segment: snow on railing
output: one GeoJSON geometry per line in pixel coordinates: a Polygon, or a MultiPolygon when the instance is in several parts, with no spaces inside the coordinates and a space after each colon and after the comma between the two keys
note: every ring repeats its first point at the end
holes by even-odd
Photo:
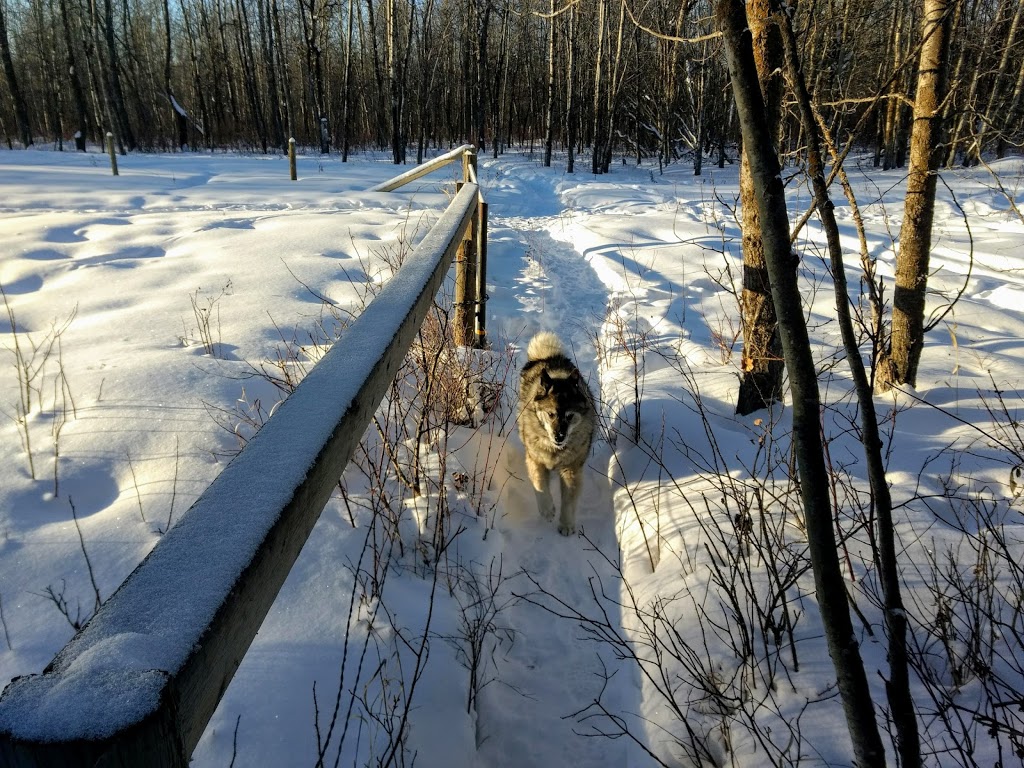
{"type": "MultiPolygon", "coordinates": [[[[470,240],[484,232],[480,189],[465,169],[464,182],[450,205],[394,276],[261,429],[41,674],[15,678],[0,695],[0,765],[10,768],[89,765],[187,768],[190,756],[395,375],[458,251],[466,262],[482,250],[470,240]]],[[[466,170],[476,162],[472,147],[462,147],[430,163],[430,171],[462,156],[466,170]]],[[[422,166],[374,189],[395,189],[424,174],[422,166]]]]}

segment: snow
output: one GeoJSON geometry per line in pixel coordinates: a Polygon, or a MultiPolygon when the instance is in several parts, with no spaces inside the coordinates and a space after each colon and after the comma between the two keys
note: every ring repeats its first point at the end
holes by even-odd
{"type": "MultiPolygon", "coordinates": [[[[781,746],[797,726],[810,764],[849,763],[849,744],[807,575],[786,590],[793,635],[743,661],[731,648],[732,605],[719,601],[712,559],[743,545],[722,533],[720,500],[741,498],[746,478],[784,469],[789,418],[785,408],[735,417],[739,356],[735,299],[725,290],[739,279],[736,166],[693,177],[690,167],[614,165],[608,176],[567,175],[523,152],[479,159],[479,180],[489,207],[488,332],[498,361],[508,350],[508,393],[528,340],[538,329],[558,332],[602,403],[604,427],[591,459],[578,515],[582,536],[565,538],[537,515],[509,400],[498,417],[477,428],[452,427],[444,490],[377,501],[354,466],[322,515],[193,755],[192,765],[280,765],[375,762],[389,746],[388,728],[403,728],[405,749],[424,766],[644,766],[654,761],[628,738],[605,738],[624,724],[667,764],[685,764],[687,735],[655,678],[619,658],[626,646],[643,651],[650,627],[673,627],[699,653],[672,686],[711,754],[747,767],[767,764],[763,748],[740,727],[749,701],[781,746]],[[491,586],[498,605],[480,662],[483,683],[470,707],[465,622],[491,586]],[[437,565],[430,532],[441,495],[451,507],[452,539],[437,565]],[[395,515],[395,539],[370,524],[374,502],[395,515]],[[392,566],[372,563],[366,541],[391,547],[392,566]],[[705,670],[726,698],[690,686],[705,670]],[[596,630],[599,616],[629,644],[617,646],[596,630]],[[771,675],[793,652],[799,668],[771,675]],[[718,709],[739,691],[735,712],[718,709]]],[[[0,729],[43,740],[57,732],[95,738],[156,703],[166,670],[177,670],[215,606],[207,598],[231,583],[298,481],[399,321],[395,310],[422,277],[390,276],[396,253],[422,276],[431,269],[409,252],[449,204],[458,163],[392,193],[368,191],[397,174],[384,156],[299,157],[299,181],[290,182],[286,158],[219,154],[128,155],[113,178],[103,153],[0,152],[0,277],[22,346],[68,324],[38,379],[40,400],[27,419],[37,477],[31,478],[16,409],[18,389],[13,353],[0,360],[0,683],[34,690],[23,711],[0,705],[0,729]],[[265,376],[286,348],[305,350],[306,381],[282,406],[265,376]],[[93,622],[57,661],[60,683],[40,673],[93,610],[90,569],[114,619],[93,622]],[[322,359],[315,328],[342,338],[322,359]],[[153,567],[114,592],[148,553],[153,567]],[[202,344],[201,311],[207,308],[211,349],[202,344]],[[364,320],[342,330],[350,311],[364,320]]],[[[929,312],[969,281],[964,297],[927,339],[917,391],[877,397],[906,563],[908,621],[930,621],[926,555],[958,541],[950,504],[916,502],[938,492],[953,470],[988,490],[1018,555],[1012,426],[993,418],[994,386],[1014,415],[1023,404],[1019,388],[1024,362],[1024,226],[982,168],[943,173],[968,217],[940,190],[929,312]]],[[[833,465],[864,480],[820,232],[812,223],[797,242],[833,465]]],[[[887,671],[880,613],[868,598],[873,574],[852,496],[840,505],[851,588],[874,633],[855,621],[879,712],[887,671]]],[[[872,254],[889,276],[902,207],[902,176],[865,166],[854,175],[872,254]]],[[[790,513],[772,512],[782,561],[801,562],[800,526],[790,513]]],[[[1013,158],[993,165],[1020,207],[1024,163],[1013,158]]],[[[741,608],[753,620],[769,582],[757,575],[741,608]]],[[[850,207],[834,196],[845,245],[857,244],[850,207]]],[[[787,199],[794,219],[809,205],[809,190],[791,182],[787,199]]],[[[979,763],[995,761],[995,747],[982,731],[974,748],[979,763]]],[[[15,338],[3,312],[0,333],[8,350],[15,338]]],[[[848,253],[849,284],[858,285],[857,261],[848,253]]]]}
{"type": "Polygon", "coordinates": [[[184,109],[177,101],[173,95],[169,92],[168,97],[175,112],[183,117],[188,117],[188,113],[184,109]]]}

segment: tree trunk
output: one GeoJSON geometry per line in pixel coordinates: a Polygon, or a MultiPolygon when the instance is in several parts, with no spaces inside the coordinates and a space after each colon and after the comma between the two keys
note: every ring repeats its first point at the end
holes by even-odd
{"type": "Polygon", "coordinates": [[[58,150],[63,152],[64,130],[63,124],[64,104],[64,79],[59,75],[57,62],[59,57],[56,42],[54,0],[36,0],[32,5],[35,22],[40,32],[39,45],[39,55],[45,80],[52,85],[46,91],[46,132],[52,134],[58,150]]]}
{"type": "Polygon", "coordinates": [[[0,2],[0,56],[3,60],[4,71],[14,103],[17,130],[23,147],[27,148],[33,144],[31,125],[27,105],[19,86],[10,49],[6,18],[5,3],[0,2]]]}
{"type": "Polygon", "coordinates": [[[75,136],[76,150],[86,152],[86,144],[89,127],[87,102],[85,92],[74,57],[74,36],[71,29],[71,20],[67,6],[67,0],[60,0],[59,4],[61,15],[66,59],[75,118],[76,130],[75,136]]]}
{"type": "Polygon", "coordinates": [[[605,111],[606,123],[604,137],[604,147],[601,170],[605,173],[610,172],[614,142],[617,110],[623,78],[626,70],[623,59],[623,44],[625,37],[626,4],[621,2],[614,54],[611,63],[612,68],[607,89],[607,101],[605,111]]]}
{"type": "Polygon", "coordinates": [[[207,101],[197,49],[197,45],[200,41],[198,37],[198,31],[190,20],[190,15],[184,2],[180,2],[181,16],[185,29],[185,38],[188,46],[192,79],[192,101],[198,105],[199,113],[199,123],[197,129],[209,149],[213,146],[212,136],[213,122],[207,107],[207,101]]]}
{"type": "MultiPolygon", "coordinates": [[[[975,65],[969,94],[965,97],[961,93],[963,89],[958,87],[956,93],[951,93],[943,108],[943,119],[950,133],[945,162],[946,167],[951,167],[955,164],[959,147],[963,143],[961,133],[966,124],[964,121],[973,103],[981,68],[975,65]]],[[[970,2],[969,9],[965,0],[958,0],[950,32],[951,42],[961,38],[962,42],[956,55],[954,64],[952,58],[950,63],[951,83],[962,83],[964,77],[963,72],[973,46],[960,32],[961,26],[974,26],[979,3],[977,0],[970,2]]]]}
{"type": "Polygon", "coordinates": [[[352,74],[352,58],[354,7],[357,0],[348,0],[348,10],[346,26],[346,40],[343,69],[342,102],[341,133],[341,142],[342,162],[347,162],[350,145],[350,135],[352,88],[351,90],[352,74]]]}
{"type": "MultiPolygon", "coordinates": [[[[295,136],[296,130],[291,89],[288,78],[287,62],[288,58],[286,53],[281,21],[281,15],[277,0],[271,0],[270,7],[270,22],[273,32],[273,47],[275,54],[279,85],[281,96],[274,101],[280,101],[284,109],[284,128],[286,135],[281,137],[280,146],[282,150],[287,146],[287,139],[295,136]]],[[[272,61],[269,66],[274,66],[272,61]]]]}
{"type": "Polygon", "coordinates": [[[851,314],[839,228],[828,191],[824,167],[819,148],[821,140],[797,52],[797,43],[789,15],[781,17],[787,71],[799,110],[803,131],[807,140],[807,169],[812,182],[815,203],[825,231],[836,300],[836,310],[847,359],[855,386],[859,406],[862,438],[876,521],[876,540],[878,544],[878,568],[885,608],[885,624],[889,643],[888,654],[890,674],[886,687],[891,716],[896,729],[901,768],[919,768],[921,764],[920,742],[915,710],[910,688],[906,637],[907,631],[906,612],[902,601],[889,486],[887,482],[872,389],[861,355],[851,314]]]}
{"type": "Polygon", "coordinates": [[[596,175],[604,172],[605,137],[604,132],[605,127],[603,82],[604,78],[603,68],[606,30],[607,0],[597,0],[596,22],[597,26],[597,38],[595,46],[593,99],[593,114],[592,173],[596,175]]]}
{"type": "Polygon", "coordinates": [[[266,93],[269,112],[269,128],[272,145],[283,149],[287,144],[281,106],[284,101],[282,87],[287,88],[283,71],[279,71],[280,63],[277,53],[277,37],[273,23],[273,13],[269,2],[257,0],[256,5],[263,59],[266,71],[266,93]]]}
{"type": "Polygon", "coordinates": [[[726,55],[746,153],[757,197],[767,266],[792,393],[792,431],[807,529],[808,545],[824,632],[835,670],[857,766],[863,767],[884,765],[885,755],[875,718],[870,692],[851,621],[832,523],[828,476],[824,462],[820,428],[820,402],[815,368],[803,312],[802,299],[796,277],[796,259],[791,250],[788,220],[780,167],[759,84],[743,0],[720,0],[715,7],[715,17],[724,34],[726,55]]]}
{"type": "Polygon", "coordinates": [[[400,89],[401,83],[398,60],[397,19],[397,0],[387,0],[385,23],[385,46],[389,91],[390,134],[391,138],[392,160],[395,165],[404,163],[404,143],[402,134],[400,89]]]}
{"type": "Polygon", "coordinates": [[[496,112],[494,118],[494,128],[492,140],[492,158],[497,159],[509,138],[507,132],[503,137],[502,133],[506,124],[505,118],[508,110],[507,97],[509,81],[509,39],[511,27],[511,11],[507,6],[501,13],[502,22],[500,35],[497,65],[496,112]]]}
{"type": "Polygon", "coordinates": [[[549,36],[548,47],[547,98],[545,116],[545,139],[544,158],[543,165],[550,168],[552,159],[555,125],[556,119],[555,114],[556,80],[556,31],[555,0],[549,0],[549,36]]]}
{"type": "MultiPolygon", "coordinates": [[[[902,106],[899,98],[901,90],[901,78],[897,78],[892,82],[889,96],[886,106],[883,131],[884,154],[883,165],[883,170],[888,170],[897,166],[897,151],[900,116],[902,106]]],[[[902,59],[902,38],[901,33],[903,9],[903,1],[896,3],[894,8],[891,34],[889,40],[892,65],[894,69],[899,67],[902,59]]]]}
{"type": "Polygon", "coordinates": [[[172,40],[171,23],[169,9],[169,0],[163,0],[165,53],[164,62],[164,85],[165,93],[171,104],[173,124],[176,130],[176,143],[180,150],[186,149],[188,144],[188,130],[187,119],[180,105],[173,95],[172,78],[172,40]]]}
{"type": "MultiPolygon", "coordinates": [[[[743,263],[743,284],[741,306],[743,340],[742,373],[736,408],[737,414],[746,415],[782,400],[784,363],[777,328],[776,314],[771,295],[771,287],[765,260],[756,190],[752,178],[745,143],[740,173],[741,214],[743,263]]],[[[765,119],[771,133],[773,150],[776,154],[782,116],[783,81],[781,77],[782,43],[777,19],[772,18],[771,0],[752,0],[748,5],[747,16],[753,41],[753,52],[766,111],[765,119]]]]}
{"type": "MultiPolygon", "coordinates": [[[[1004,96],[1008,89],[1009,82],[1012,77],[1011,68],[1011,59],[1013,54],[1020,55],[1020,50],[1013,47],[1024,13],[1024,2],[1018,1],[1003,44],[998,66],[994,74],[994,80],[985,110],[981,119],[977,135],[972,143],[970,158],[972,165],[979,162],[986,143],[991,141],[990,133],[1001,135],[1003,126],[1011,127],[999,115],[1006,116],[1008,111],[1004,96]]],[[[1022,69],[1020,60],[1013,61],[1018,70],[1022,69]]]]}
{"type": "Polygon", "coordinates": [[[121,154],[137,148],[137,141],[127,112],[121,80],[119,58],[114,27],[113,10],[111,0],[103,0],[103,27],[107,58],[110,106],[121,154]]]}
{"type": "Polygon", "coordinates": [[[477,0],[474,4],[477,20],[474,44],[476,57],[475,64],[474,111],[474,131],[473,136],[474,142],[480,152],[485,151],[485,132],[487,112],[487,84],[488,76],[487,56],[488,34],[492,9],[491,0],[477,0]]]}
{"type": "Polygon", "coordinates": [[[577,4],[571,4],[568,9],[568,18],[566,34],[567,49],[566,84],[567,95],[566,114],[567,173],[574,173],[575,156],[578,133],[578,109],[576,63],[577,44],[576,39],[576,30],[577,4]]]}
{"type": "Polygon", "coordinates": [[[260,145],[264,154],[268,151],[268,139],[262,103],[259,94],[255,70],[255,57],[252,48],[252,31],[244,0],[236,0],[236,6],[239,22],[236,26],[236,41],[245,89],[249,99],[251,119],[254,125],[260,145]]]}
{"type": "Polygon", "coordinates": [[[938,167],[941,159],[941,109],[947,88],[946,79],[949,47],[948,28],[950,12],[955,0],[924,0],[923,37],[916,93],[904,217],[900,232],[893,305],[891,349],[887,365],[880,371],[879,385],[884,389],[893,383],[915,386],[919,363],[924,343],[924,315],[938,167]]]}

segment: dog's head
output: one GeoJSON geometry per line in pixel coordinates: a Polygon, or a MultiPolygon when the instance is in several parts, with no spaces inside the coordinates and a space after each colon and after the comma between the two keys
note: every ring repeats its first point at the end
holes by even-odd
{"type": "Polygon", "coordinates": [[[583,420],[587,407],[587,400],[583,390],[579,372],[575,369],[566,377],[554,377],[549,375],[548,371],[543,370],[539,378],[532,409],[547,434],[556,448],[564,447],[573,431],[583,420]]]}

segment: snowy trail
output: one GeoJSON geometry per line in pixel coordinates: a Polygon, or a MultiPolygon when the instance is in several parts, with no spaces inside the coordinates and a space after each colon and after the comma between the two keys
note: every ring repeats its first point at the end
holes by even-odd
{"type": "MultiPolygon", "coordinates": [[[[556,617],[523,599],[509,607],[504,623],[515,635],[510,647],[501,648],[496,662],[496,682],[483,689],[478,707],[478,765],[489,768],[555,765],[622,766],[628,763],[626,744],[603,738],[586,738],[592,726],[572,716],[589,706],[601,692],[603,669],[616,667],[608,650],[587,641],[578,622],[556,617]]],[[[514,182],[514,197],[503,194],[501,180],[486,190],[492,212],[516,213],[525,192],[534,207],[555,215],[527,219],[492,215],[490,230],[492,258],[520,260],[519,270],[507,264],[494,273],[511,277],[513,284],[491,286],[491,310],[500,336],[514,341],[521,351],[536,330],[553,330],[560,335],[598,398],[601,394],[595,339],[608,301],[608,291],[592,267],[572,245],[555,237],[563,220],[558,214],[561,204],[552,185],[559,177],[554,171],[546,175],[528,169],[514,182]]],[[[531,580],[570,605],[594,610],[591,582],[598,573],[614,591],[611,569],[594,547],[611,557],[619,557],[612,498],[608,477],[608,446],[599,440],[592,453],[577,522],[583,534],[566,538],[558,535],[553,524],[539,518],[532,489],[524,473],[522,446],[515,438],[506,453],[507,471],[515,478],[507,487],[498,527],[506,572],[526,572],[512,582],[511,591],[522,596],[537,591],[531,580]]],[[[613,709],[639,710],[639,685],[620,673],[603,695],[613,709]]]]}

